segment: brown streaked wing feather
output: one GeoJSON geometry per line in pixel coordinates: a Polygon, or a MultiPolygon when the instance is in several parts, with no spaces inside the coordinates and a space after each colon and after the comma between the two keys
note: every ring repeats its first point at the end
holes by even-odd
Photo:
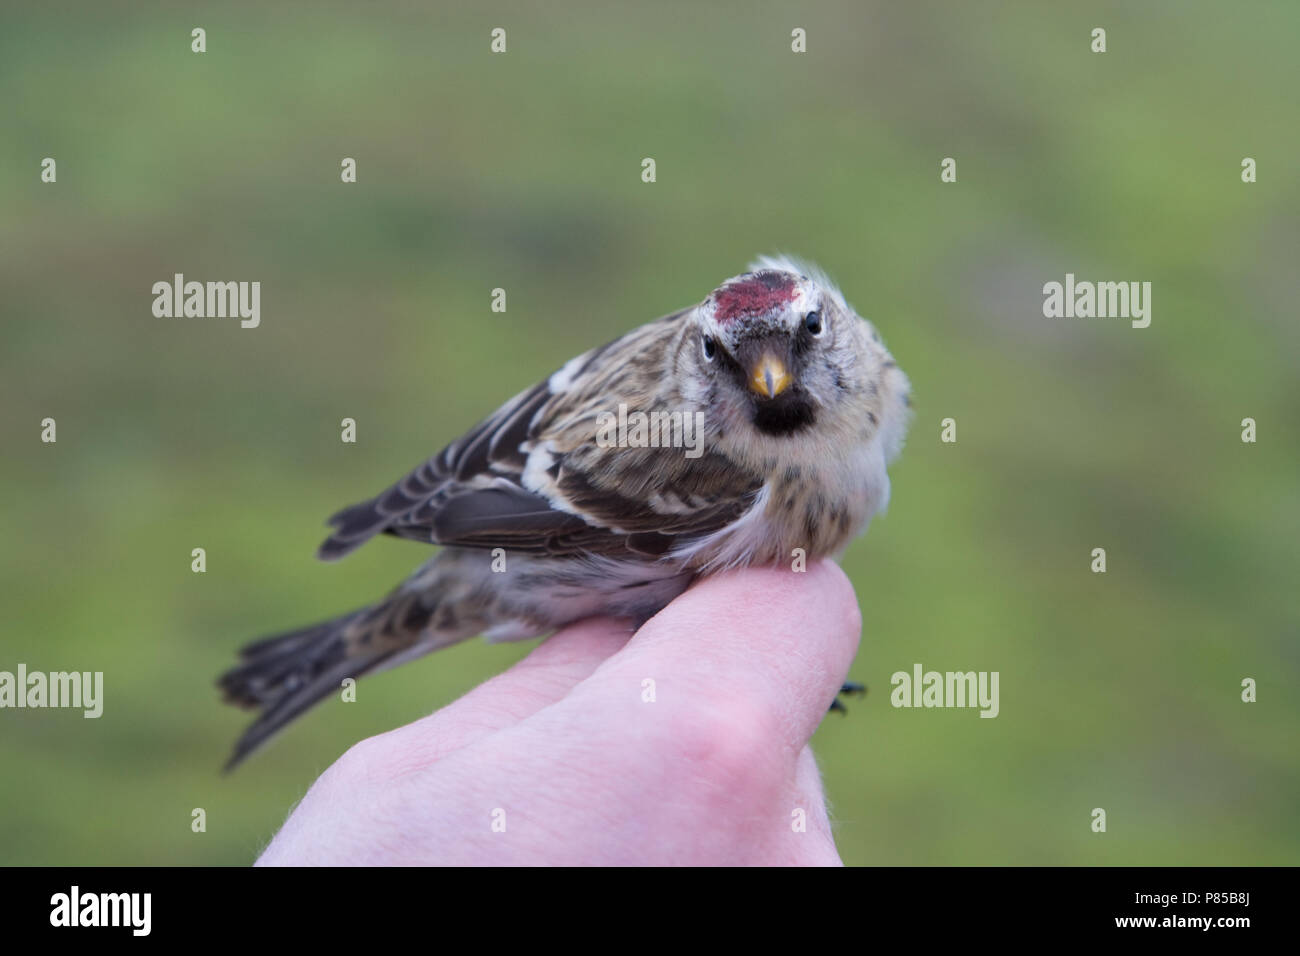
{"type": "MultiPolygon", "coordinates": [[[[515,397],[482,422],[378,496],[339,511],[326,522],[335,530],[320,547],[318,554],[324,560],[339,559],[380,532],[432,542],[432,520],[451,486],[479,475],[489,476],[493,463],[490,452],[494,436],[499,429],[516,430],[521,422],[528,422],[551,396],[547,383],[543,382],[515,397]]],[[[508,475],[510,462],[508,456],[500,463],[508,475]]]]}
{"type": "Polygon", "coordinates": [[[713,452],[688,460],[681,449],[599,448],[594,441],[594,414],[624,401],[643,406],[666,372],[667,349],[684,310],[642,327],[588,354],[574,374],[574,388],[552,394],[547,380],[515,398],[458,440],[377,497],[338,512],[329,522],[336,530],[319,548],[322,559],[341,557],[377,533],[454,546],[560,555],[593,554],[659,556],[679,541],[714,532],[743,514],[762,483],[761,477],[743,474],[735,463],[713,452]],[[528,451],[543,443],[556,452],[550,487],[568,510],[554,507],[548,497],[521,486],[528,451]],[[629,393],[628,380],[645,382],[639,396],[629,393]],[[655,509],[651,499],[676,502],[671,510],[655,509]]]}

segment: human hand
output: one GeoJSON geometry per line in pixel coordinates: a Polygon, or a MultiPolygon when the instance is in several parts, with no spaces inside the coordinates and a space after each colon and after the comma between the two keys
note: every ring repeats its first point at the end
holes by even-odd
{"type": "Polygon", "coordinates": [[[860,616],[851,586],[840,568],[820,561],[803,573],[752,568],[702,579],[632,635],[625,622],[606,619],[584,621],[549,637],[520,662],[429,717],[354,745],[317,780],[262,856],[260,865],[839,865],[819,775],[808,741],[840,689],[859,642],[860,616]],[[806,832],[794,828],[798,809],[806,813],[806,832]]]}

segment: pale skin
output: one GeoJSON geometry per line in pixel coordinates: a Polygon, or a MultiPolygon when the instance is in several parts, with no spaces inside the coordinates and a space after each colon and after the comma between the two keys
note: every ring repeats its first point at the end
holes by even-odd
{"type": "Polygon", "coordinates": [[[714,576],[696,584],[632,635],[625,621],[587,620],[551,636],[513,667],[428,717],[355,745],[318,779],[259,860],[259,865],[839,865],[818,770],[808,743],[848,673],[860,636],[860,613],[849,581],[834,563],[814,561],[806,571],[751,569],[714,576]],[[806,832],[795,830],[799,809],[806,815],[806,832]]]}

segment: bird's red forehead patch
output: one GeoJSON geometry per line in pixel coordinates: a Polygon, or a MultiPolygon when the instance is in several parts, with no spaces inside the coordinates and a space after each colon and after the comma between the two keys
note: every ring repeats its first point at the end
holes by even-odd
{"type": "Polygon", "coordinates": [[[767,313],[792,300],[797,292],[794,278],[787,273],[772,271],[762,271],[741,278],[723,286],[714,292],[715,316],[718,322],[724,325],[741,318],[767,313]]]}

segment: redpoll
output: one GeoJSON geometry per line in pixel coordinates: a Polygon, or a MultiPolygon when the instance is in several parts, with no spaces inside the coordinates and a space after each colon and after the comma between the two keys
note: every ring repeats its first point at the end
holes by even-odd
{"type": "Polygon", "coordinates": [[[236,745],[230,767],[343,682],[481,634],[489,641],[531,639],[593,614],[645,621],[682,592],[695,576],[751,564],[788,565],[839,554],[889,500],[887,465],[901,449],[908,418],[909,384],[874,330],[821,274],[791,261],[765,258],[712,292],[703,302],[652,322],[572,360],[540,384],[524,392],[385,492],[336,513],[318,556],[337,560],[381,532],[444,547],[385,598],[341,617],[254,643],[219,681],[228,701],[262,711],[236,745]]]}

